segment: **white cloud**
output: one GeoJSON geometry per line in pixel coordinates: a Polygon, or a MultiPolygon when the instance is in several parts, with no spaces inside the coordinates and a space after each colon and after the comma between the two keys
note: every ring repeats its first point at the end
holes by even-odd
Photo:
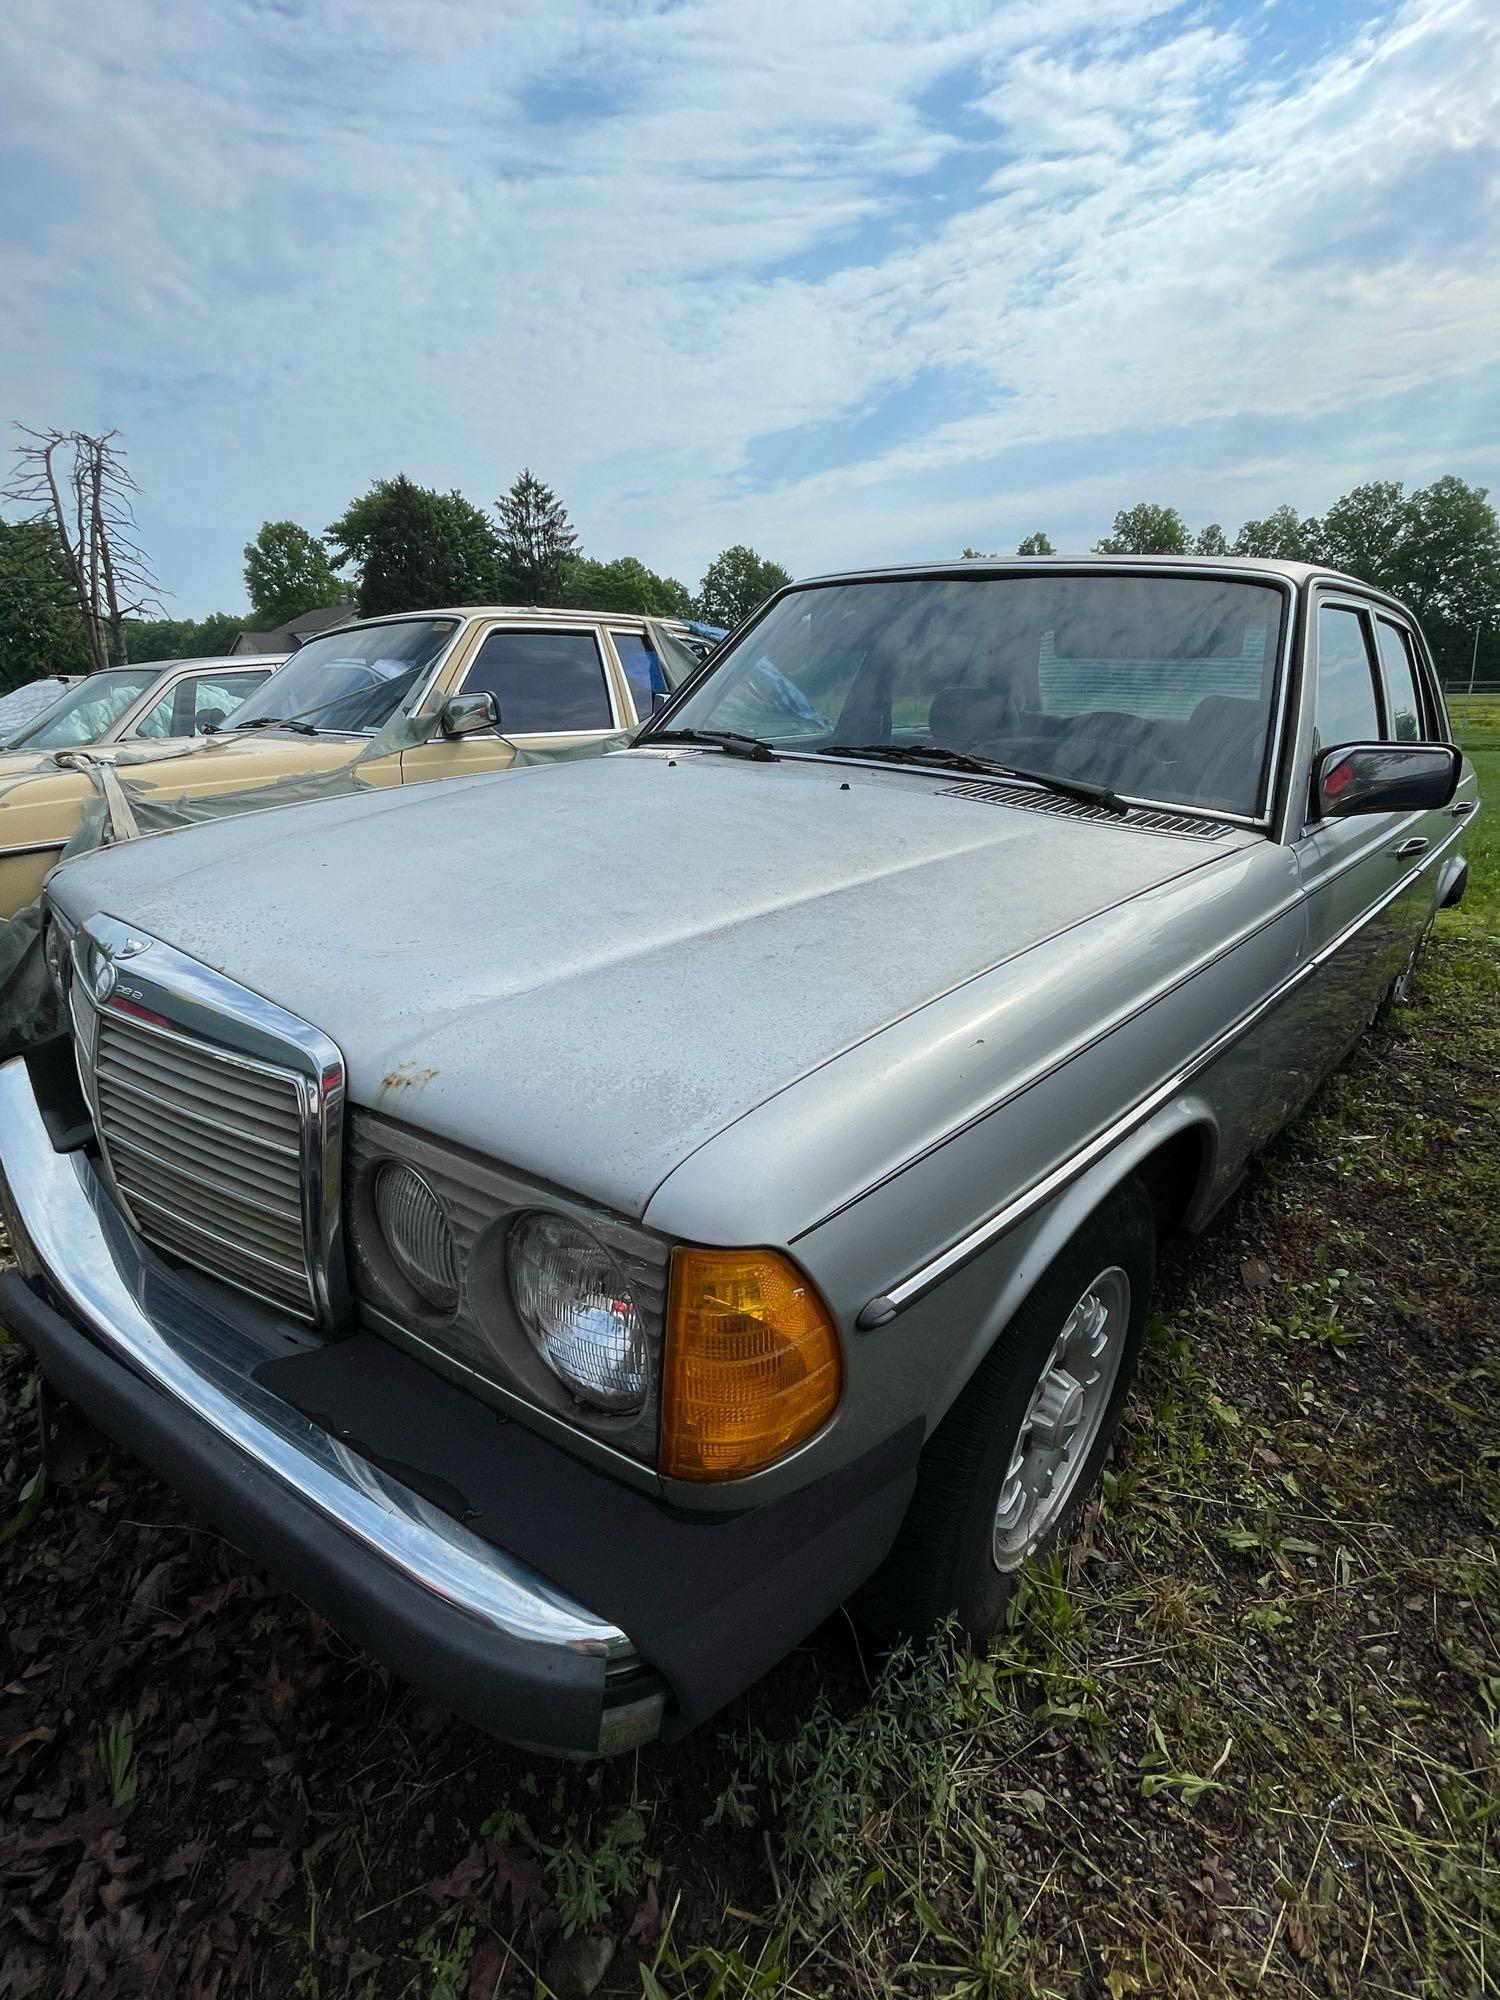
{"type": "MultiPolygon", "coordinates": [[[[1315,418],[1469,373],[1490,360],[1500,307],[1495,203],[1479,199],[1458,243],[1434,240],[1407,216],[1380,252],[1380,222],[1427,171],[1482,172],[1500,95],[1500,23],[1480,0],[1414,0],[1311,71],[1268,61],[1280,15],[1216,29],[1165,0],[822,0],[699,0],[614,6],[583,0],[329,0],[303,10],[246,0],[81,0],[63,17],[45,0],[11,0],[1,155],[24,199],[7,235],[0,369],[28,420],[119,422],[182,573],[167,576],[195,609],[236,596],[239,545],[268,513],[322,523],[370,479],[397,469],[489,499],[524,459],[558,485],[598,552],[634,551],[692,578],[725,540],[748,538],[802,568],[926,547],[973,512],[972,483],[989,461],[1048,444],[1214,422],[1315,418]],[[926,369],[953,385],[954,416],[838,467],[764,489],[748,475],[757,441],[869,408],[926,369]],[[1357,252],[1337,247],[1352,215],[1375,218],[1357,252]],[[607,115],[565,116],[570,89],[607,115]]],[[[1052,480],[1014,501],[1027,518],[1076,489],[1052,480]]]]}

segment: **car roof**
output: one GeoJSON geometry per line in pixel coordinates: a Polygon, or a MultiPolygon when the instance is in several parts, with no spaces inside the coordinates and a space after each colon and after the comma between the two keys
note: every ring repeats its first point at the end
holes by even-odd
{"type": "Polygon", "coordinates": [[[159,675],[171,670],[233,669],[245,669],[263,666],[275,668],[292,656],[286,654],[182,656],[158,660],[118,663],[120,668],[135,667],[156,669],[159,675]]]}
{"type": "Polygon", "coordinates": [[[1092,553],[1078,556],[1022,557],[982,557],[837,572],[807,577],[786,588],[902,577],[927,578],[974,573],[1009,574],[1159,571],[1166,574],[1272,579],[1296,590],[1314,583],[1353,593],[1394,610],[1415,624],[1416,615],[1402,599],[1353,575],[1327,565],[1268,558],[1229,556],[1111,555],[1092,553]]]}
{"type": "Polygon", "coordinates": [[[677,614],[656,614],[633,611],[617,611],[588,608],[489,603],[485,604],[443,605],[408,611],[373,614],[365,618],[352,617],[343,625],[331,627],[315,635],[319,639],[355,627],[405,620],[436,618],[520,617],[565,623],[592,622],[612,625],[643,623],[649,618],[659,623],[688,628],[692,622],[677,614]]]}
{"type": "Polygon", "coordinates": [[[926,563],[921,562],[816,574],[798,581],[822,584],[837,581],[863,581],[879,577],[923,576],[998,571],[1016,573],[1051,570],[1061,572],[1157,569],[1166,572],[1245,575],[1269,574],[1300,584],[1313,577],[1334,578],[1363,590],[1370,587],[1321,565],[1267,558],[1233,556],[1121,555],[1091,553],[1080,555],[974,557],[926,563]]]}

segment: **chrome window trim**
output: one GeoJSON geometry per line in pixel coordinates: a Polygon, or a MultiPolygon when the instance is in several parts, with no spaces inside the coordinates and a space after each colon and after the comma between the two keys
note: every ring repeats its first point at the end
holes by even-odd
{"type": "Polygon", "coordinates": [[[1424,710],[1424,742],[1452,743],[1445,702],[1441,698],[1441,685],[1431,668],[1420,630],[1412,619],[1378,607],[1375,622],[1389,624],[1402,636],[1410,659],[1417,688],[1424,710]]]}
{"type": "MultiPolygon", "coordinates": [[[[498,738],[524,744],[544,744],[606,735],[638,726],[624,719],[618,682],[624,676],[605,628],[599,620],[560,608],[553,620],[539,621],[527,612],[475,618],[474,624],[483,628],[464,669],[465,678],[472,671],[485,644],[493,634],[508,632],[559,632],[592,636],[612,719],[608,725],[543,731],[511,731],[503,729],[492,733],[498,738]]],[[[466,691],[461,685],[454,693],[466,691]]]]}
{"type": "MultiPolygon", "coordinates": [[[[917,1299],[1030,1216],[1174,1098],[1287,997],[1325,965],[1354,935],[1401,895],[1454,844],[1471,823],[1467,817],[1414,867],[1263,997],[1116,1120],[949,1247],[866,1303],[856,1318],[856,1326],[865,1332],[888,1324],[917,1299]]],[[[1052,1066],[1047,1075],[1090,1045],[1081,1044],[1052,1066]]]]}
{"type": "MultiPolygon", "coordinates": [[[[72,942],[75,1022],[80,994],[93,1011],[114,1010],[135,1029],[165,1041],[208,1050],[235,1067],[292,1077],[301,1109],[299,1174],[314,1313],[320,1323],[336,1327],[350,1322],[351,1306],[343,1231],[343,1127],[345,1112],[345,1065],[339,1048],[317,1028],[171,946],[108,915],[95,914],[82,925],[72,942]],[[149,991],[142,1005],[156,1004],[171,1022],[173,1004],[204,1017],[203,1031],[181,1024],[162,1027],[121,1006],[119,987],[101,999],[92,962],[96,950],[108,963],[118,958],[149,991]],[[299,1060],[290,1064],[267,1063],[250,1052],[263,1043],[278,1045],[299,1060]],[[127,941],[144,939],[149,953],[124,953],[127,941]]],[[[81,1082],[98,1122],[88,1077],[81,1069],[81,1082]]],[[[232,1284],[221,1271],[212,1273],[221,1283],[232,1284]]]]}
{"type": "Polygon", "coordinates": [[[1374,692],[1377,720],[1376,736],[1359,740],[1390,741],[1383,672],[1380,665],[1374,622],[1378,614],[1375,607],[1357,594],[1343,590],[1334,591],[1318,585],[1314,591],[1312,624],[1314,695],[1314,728],[1316,721],[1316,678],[1318,662],[1318,619],[1324,609],[1348,610],[1358,616],[1364,636],[1367,660],[1374,692]]]}
{"type": "MultiPolygon", "coordinates": [[[[357,618],[314,635],[320,641],[356,626],[362,631],[376,626],[424,620],[434,621],[453,620],[454,629],[448,640],[439,650],[418,695],[406,701],[399,712],[411,718],[419,713],[436,685],[454,650],[475,622],[471,613],[460,610],[436,610],[416,613],[407,613],[363,620],[357,618]]],[[[319,733],[336,734],[358,740],[373,741],[378,731],[349,731],[335,732],[330,730],[319,733]]]]}

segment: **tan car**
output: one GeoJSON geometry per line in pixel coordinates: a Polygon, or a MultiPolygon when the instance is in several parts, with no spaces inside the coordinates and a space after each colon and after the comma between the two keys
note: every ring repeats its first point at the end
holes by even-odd
{"type": "Polygon", "coordinates": [[[53,697],[0,736],[0,780],[38,768],[57,750],[124,742],[186,739],[223,725],[287,658],[285,654],[162,660],[112,667],[55,685],[53,697]]]}
{"type": "MultiPolygon", "coordinates": [[[[681,622],[588,611],[484,607],[422,612],[350,623],[305,645],[201,745],[161,746],[158,759],[142,744],[99,746],[83,754],[127,769],[131,792],[165,800],[254,788],[359,763],[362,782],[390,785],[470,775],[510,765],[518,749],[587,747],[648,718],[654,694],[667,694],[696,663],[696,636],[681,622]],[[411,721],[431,716],[430,734],[414,739],[411,721]]],[[[0,917],[30,905],[99,788],[86,769],[70,767],[66,754],[8,777],[0,768],[0,917]]]]}

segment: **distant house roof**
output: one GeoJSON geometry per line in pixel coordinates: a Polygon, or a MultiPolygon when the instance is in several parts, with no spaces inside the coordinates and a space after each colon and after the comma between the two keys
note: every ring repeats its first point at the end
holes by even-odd
{"type": "Polygon", "coordinates": [[[228,649],[231,655],[292,653],[309,639],[324,631],[347,622],[356,615],[353,605],[343,604],[319,607],[299,615],[278,628],[268,631],[240,631],[228,649]]]}

